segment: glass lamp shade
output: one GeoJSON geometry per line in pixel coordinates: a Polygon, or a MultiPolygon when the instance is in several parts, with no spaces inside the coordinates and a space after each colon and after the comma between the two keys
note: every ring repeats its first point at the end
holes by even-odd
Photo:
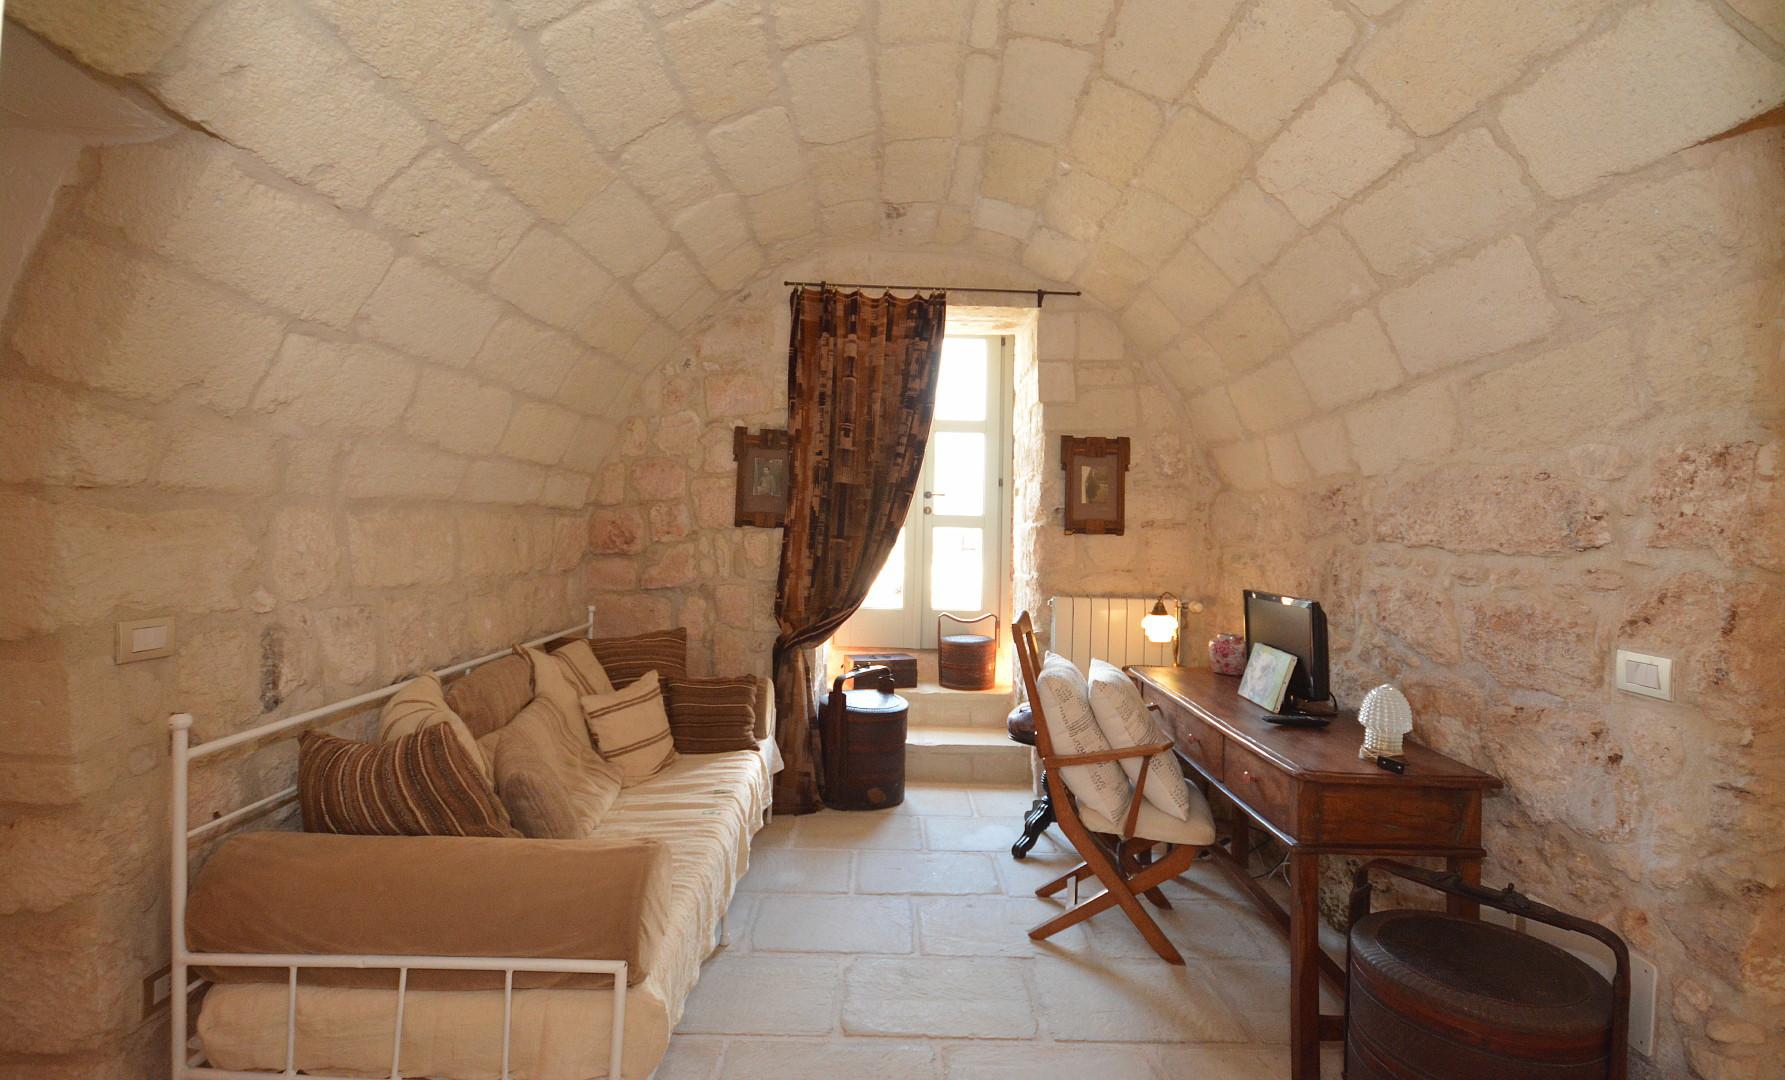
{"type": "Polygon", "coordinates": [[[1178,629],[1177,619],[1166,611],[1163,600],[1157,600],[1148,615],[1144,616],[1141,621],[1141,628],[1148,641],[1157,644],[1169,644],[1175,637],[1178,629]]]}

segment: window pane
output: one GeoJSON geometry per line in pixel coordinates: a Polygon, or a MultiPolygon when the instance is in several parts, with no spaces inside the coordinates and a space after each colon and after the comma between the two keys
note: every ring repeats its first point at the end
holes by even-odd
{"type": "Polygon", "coordinates": [[[931,533],[931,607],[938,610],[948,610],[960,613],[979,613],[983,604],[983,534],[980,528],[958,527],[935,527],[931,533]]]}
{"type": "Polygon", "coordinates": [[[905,607],[905,582],[906,572],[905,547],[906,533],[902,528],[895,544],[862,605],[863,609],[880,610],[899,610],[905,607]]]}
{"type": "Polygon", "coordinates": [[[934,417],[939,420],[966,421],[984,420],[987,415],[988,341],[982,338],[944,338],[934,417]]]}
{"type": "Polygon", "coordinates": [[[980,516],[985,510],[986,436],[980,433],[968,432],[940,432],[933,435],[931,452],[935,455],[934,482],[940,487],[931,500],[932,511],[937,515],[980,516]]]}

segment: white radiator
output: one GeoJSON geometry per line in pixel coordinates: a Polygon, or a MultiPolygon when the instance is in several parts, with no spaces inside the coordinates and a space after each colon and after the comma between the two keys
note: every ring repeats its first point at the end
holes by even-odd
{"type": "MultiPolygon", "coordinates": [[[[1082,670],[1088,670],[1091,659],[1100,659],[1119,667],[1130,665],[1169,665],[1175,662],[1172,644],[1156,644],[1146,640],[1141,630],[1141,619],[1150,612],[1157,597],[1067,597],[1051,599],[1052,621],[1047,648],[1069,659],[1082,670]]],[[[1166,600],[1166,610],[1176,618],[1180,614],[1176,601],[1166,600]]]]}

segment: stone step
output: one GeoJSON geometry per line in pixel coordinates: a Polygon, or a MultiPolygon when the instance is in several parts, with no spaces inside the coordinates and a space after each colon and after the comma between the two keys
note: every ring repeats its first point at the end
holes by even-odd
{"type": "Polygon", "coordinates": [[[907,730],[906,771],[908,781],[1027,783],[1030,778],[1030,748],[1010,741],[1001,728],[996,730],[986,727],[913,725],[907,730]]]}
{"type": "Polygon", "coordinates": [[[1008,689],[974,692],[945,689],[931,683],[912,688],[902,688],[897,691],[910,705],[910,723],[914,726],[991,728],[1003,733],[1008,714],[1015,701],[1015,695],[1008,689]]]}

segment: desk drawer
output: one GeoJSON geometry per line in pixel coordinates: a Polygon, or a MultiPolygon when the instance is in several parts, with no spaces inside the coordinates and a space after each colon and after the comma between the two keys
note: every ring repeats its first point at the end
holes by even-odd
{"type": "Polygon", "coordinates": [[[1222,776],[1224,784],[1233,797],[1292,837],[1298,834],[1295,812],[1295,784],[1287,774],[1247,748],[1229,740],[1225,748],[1222,776]]]}
{"type": "Polygon", "coordinates": [[[1158,719],[1165,732],[1174,742],[1178,751],[1206,774],[1218,779],[1222,772],[1224,736],[1199,716],[1166,697],[1148,691],[1146,699],[1159,706],[1158,719]]]}

